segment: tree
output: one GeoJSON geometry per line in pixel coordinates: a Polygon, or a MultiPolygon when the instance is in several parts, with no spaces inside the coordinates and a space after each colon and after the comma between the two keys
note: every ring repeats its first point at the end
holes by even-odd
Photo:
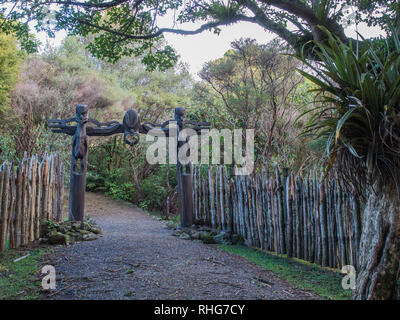
{"type": "Polygon", "coordinates": [[[395,50],[387,49],[383,51],[372,44],[368,50],[361,54],[350,45],[345,44],[328,33],[329,44],[316,43],[319,49],[317,53],[321,62],[317,67],[304,60],[316,74],[302,73],[316,84],[323,100],[309,130],[327,138],[326,150],[331,164],[336,163],[344,181],[351,182],[351,186],[360,194],[365,192],[366,202],[362,217],[362,232],[360,241],[359,266],[356,288],[354,296],[359,299],[392,299],[394,295],[400,267],[400,130],[399,116],[400,112],[400,42],[396,32],[393,31],[395,50]]]}
{"type": "Polygon", "coordinates": [[[300,114],[300,105],[295,101],[297,89],[304,79],[295,71],[299,64],[299,60],[281,54],[284,49],[280,41],[273,41],[267,45],[260,45],[251,39],[240,39],[232,43],[232,49],[226,52],[224,57],[205,64],[199,75],[212,89],[222,102],[210,113],[214,115],[220,113],[220,127],[229,128],[254,129],[255,139],[255,149],[256,163],[265,162],[268,168],[272,157],[279,166],[284,167],[290,165],[290,157],[287,152],[293,144],[297,143],[296,138],[299,132],[294,125],[295,120],[300,114]]]}
{"type": "Polygon", "coordinates": [[[8,160],[14,156],[14,148],[10,147],[13,143],[12,139],[5,134],[8,123],[13,121],[14,119],[12,110],[10,106],[10,95],[18,79],[19,67],[21,59],[21,54],[18,49],[16,39],[10,35],[0,32],[0,120],[1,118],[0,127],[0,160],[8,160]]]}
{"type": "Polygon", "coordinates": [[[10,109],[10,93],[17,81],[18,77],[18,73],[19,64],[21,59],[21,55],[17,47],[17,43],[15,38],[10,35],[7,35],[3,33],[0,33],[0,115],[3,120],[9,117],[10,109]]]}
{"type": "Polygon", "coordinates": [[[2,5],[0,5],[0,32],[9,35],[11,35],[18,39],[20,48],[27,53],[32,53],[37,52],[38,47],[40,43],[30,32],[29,28],[27,24],[17,20],[12,17],[13,11],[16,7],[17,3],[13,4],[12,8],[8,14],[4,14],[7,10],[7,6],[4,0],[2,5]]]}
{"type": "MultiPolygon", "coordinates": [[[[147,0],[90,0],[86,1],[72,0],[5,0],[1,10],[7,14],[5,21],[18,21],[18,36],[23,37],[21,22],[36,21],[36,30],[46,31],[52,36],[55,31],[64,29],[73,34],[85,36],[91,34],[95,37],[89,45],[90,52],[100,58],[116,61],[123,56],[142,56],[142,60],[149,70],[170,68],[176,61],[176,55],[171,47],[164,45],[160,46],[159,40],[165,32],[186,35],[192,35],[208,30],[218,33],[221,26],[244,21],[257,24],[283,39],[299,53],[305,44],[310,57],[314,57],[312,46],[308,46],[310,40],[326,41],[326,34],[317,26],[323,26],[345,43],[350,42],[344,32],[343,24],[347,22],[350,13],[349,6],[357,8],[356,21],[365,21],[371,25],[377,24],[387,29],[389,21],[400,22],[399,0],[365,0],[361,1],[349,0],[215,0],[192,1],[172,0],[161,1],[147,0]],[[201,22],[201,26],[195,30],[186,30],[175,28],[163,28],[158,25],[158,18],[169,14],[173,17],[174,23],[201,22]]],[[[2,22],[1,28],[11,30],[10,23],[2,22]]]]}

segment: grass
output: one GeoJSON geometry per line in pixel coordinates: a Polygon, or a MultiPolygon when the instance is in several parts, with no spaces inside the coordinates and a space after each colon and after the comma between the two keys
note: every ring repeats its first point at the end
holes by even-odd
{"type": "Polygon", "coordinates": [[[239,255],[245,258],[249,261],[267,270],[271,271],[279,278],[285,280],[292,285],[300,289],[311,291],[315,293],[324,299],[343,300],[351,299],[352,294],[351,290],[344,290],[341,285],[343,275],[338,271],[326,268],[301,260],[294,258],[287,258],[286,255],[278,255],[251,248],[241,245],[219,245],[218,248],[222,250],[230,253],[239,255]]]}
{"type": "Polygon", "coordinates": [[[41,264],[40,260],[43,255],[49,251],[45,249],[36,249],[29,252],[31,255],[15,263],[14,260],[28,253],[27,251],[15,250],[10,250],[0,253],[0,300],[30,300],[39,298],[41,294],[41,279],[37,276],[40,271],[41,264]]]}

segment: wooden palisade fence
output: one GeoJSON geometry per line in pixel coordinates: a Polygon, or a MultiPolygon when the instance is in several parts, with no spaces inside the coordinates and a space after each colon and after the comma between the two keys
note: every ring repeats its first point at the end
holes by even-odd
{"type": "Polygon", "coordinates": [[[317,176],[316,171],[310,171],[306,177],[296,177],[286,172],[280,173],[277,169],[273,176],[268,178],[265,171],[247,176],[229,176],[225,166],[220,166],[195,166],[193,171],[194,193],[194,211],[195,219],[204,219],[211,227],[232,232],[241,235],[244,239],[247,245],[305,260],[324,266],[335,268],[340,268],[345,265],[352,265],[357,267],[357,251],[361,232],[360,213],[360,204],[357,198],[345,190],[341,184],[333,178],[329,178],[322,180],[322,176],[317,176]]]}
{"type": "Polygon", "coordinates": [[[58,154],[45,155],[41,160],[36,155],[29,158],[25,157],[18,166],[13,163],[4,162],[0,167],[0,252],[6,249],[7,241],[9,248],[16,248],[22,246],[39,239],[40,235],[40,220],[51,220],[58,221],[62,220],[63,194],[63,164],[58,154]]]}

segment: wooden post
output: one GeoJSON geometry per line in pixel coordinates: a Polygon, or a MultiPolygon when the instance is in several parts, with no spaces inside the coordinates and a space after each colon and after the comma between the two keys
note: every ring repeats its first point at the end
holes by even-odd
{"type": "Polygon", "coordinates": [[[212,168],[208,167],[207,169],[208,181],[209,201],[209,205],[210,219],[211,227],[214,228],[216,227],[215,214],[215,210],[214,205],[215,201],[214,196],[214,184],[212,172],[212,168]]]}
{"type": "Polygon", "coordinates": [[[209,204],[208,191],[208,168],[205,168],[204,171],[205,176],[203,180],[203,203],[204,209],[205,221],[206,221],[208,226],[211,226],[210,208],[209,204]]]}
{"type": "Polygon", "coordinates": [[[288,219],[288,209],[286,204],[287,202],[287,198],[286,200],[287,194],[287,189],[286,191],[287,186],[286,182],[288,177],[288,168],[283,168],[282,170],[281,191],[281,200],[282,206],[281,204],[282,209],[282,213],[284,225],[284,231],[283,229],[285,241],[283,242],[285,243],[284,248],[286,254],[287,252],[288,232],[288,225],[287,227],[288,219]]]}
{"type": "Polygon", "coordinates": [[[268,215],[268,207],[266,189],[266,185],[265,170],[266,169],[262,168],[260,180],[261,194],[261,206],[262,210],[263,228],[264,245],[264,249],[268,250],[269,248],[269,242],[268,223],[267,219],[268,215]]]}
{"type": "Polygon", "coordinates": [[[0,165],[0,238],[1,236],[1,221],[4,214],[5,216],[5,214],[2,209],[2,205],[4,194],[3,195],[4,181],[4,177],[5,173],[4,169],[5,163],[4,163],[0,165]]]}
{"type": "Polygon", "coordinates": [[[233,233],[240,234],[239,224],[238,217],[238,207],[237,190],[236,183],[234,177],[230,177],[230,200],[231,204],[232,220],[231,224],[232,228],[231,230],[233,233]]]}
{"type": "Polygon", "coordinates": [[[276,180],[277,200],[277,212],[278,216],[279,234],[280,248],[280,252],[278,253],[285,254],[286,252],[286,244],[285,235],[286,231],[285,224],[285,212],[283,198],[282,194],[283,190],[280,174],[279,170],[280,169],[276,168],[276,177],[275,175],[276,180]]]}
{"type": "Polygon", "coordinates": [[[59,168],[58,177],[57,175],[58,183],[58,187],[57,206],[57,221],[62,221],[63,217],[63,208],[64,190],[63,171],[63,162],[60,161],[59,168]]]}
{"type": "Polygon", "coordinates": [[[0,183],[2,186],[2,197],[0,205],[1,214],[0,219],[0,252],[5,251],[6,247],[7,237],[7,232],[8,210],[8,206],[9,184],[9,165],[6,161],[3,165],[3,173],[1,177],[0,183]]]}
{"type": "Polygon", "coordinates": [[[29,175],[30,185],[30,189],[31,191],[29,196],[30,200],[29,225],[29,241],[34,241],[35,239],[35,220],[36,198],[36,175],[37,171],[36,169],[37,165],[37,161],[35,156],[32,156],[30,163],[29,175]]]}
{"type": "Polygon", "coordinates": [[[183,173],[181,176],[182,182],[183,200],[185,208],[185,212],[186,213],[181,216],[181,225],[184,227],[188,227],[192,226],[193,222],[193,196],[192,189],[193,191],[192,180],[192,175],[189,173],[183,173]]]}
{"type": "Polygon", "coordinates": [[[242,184],[241,182],[242,187],[242,191],[244,202],[243,206],[244,222],[244,226],[246,231],[246,235],[247,243],[249,246],[253,246],[252,239],[252,232],[250,223],[249,218],[249,208],[248,187],[248,176],[242,176],[242,184]]]}
{"type": "Polygon", "coordinates": [[[220,209],[219,186],[219,173],[218,166],[214,166],[211,168],[215,169],[214,184],[214,188],[215,192],[214,196],[215,202],[215,215],[216,227],[219,229],[221,229],[221,218],[220,209]]]}
{"type": "Polygon", "coordinates": [[[292,257],[293,255],[293,219],[292,221],[293,213],[294,189],[294,184],[293,180],[294,180],[292,175],[289,175],[286,180],[285,185],[286,183],[286,189],[285,187],[286,194],[285,198],[286,202],[287,222],[287,236],[286,240],[287,242],[286,249],[288,257],[292,257]]]}
{"type": "Polygon", "coordinates": [[[358,260],[359,246],[361,235],[361,212],[359,199],[358,199],[355,194],[355,193],[354,189],[351,198],[352,207],[353,215],[353,238],[352,236],[353,244],[353,264],[356,269],[358,268],[358,260]]]}
{"type": "Polygon", "coordinates": [[[233,200],[231,197],[231,188],[230,181],[231,181],[228,177],[226,166],[224,164],[223,169],[223,183],[225,187],[224,197],[225,199],[225,205],[224,207],[226,219],[226,228],[228,232],[232,232],[233,230],[233,213],[232,208],[233,200]]]}
{"type": "Polygon", "coordinates": [[[244,220],[244,211],[242,185],[242,181],[243,177],[241,176],[236,176],[236,184],[238,199],[238,217],[239,223],[240,235],[244,238],[242,239],[246,239],[246,232],[244,220]]]}
{"type": "Polygon", "coordinates": [[[54,166],[52,178],[52,219],[55,221],[57,221],[57,200],[58,192],[57,194],[58,184],[58,175],[59,160],[59,156],[56,152],[56,154],[54,154],[54,166]]]}
{"type": "Polygon", "coordinates": [[[69,220],[79,221],[83,221],[84,217],[86,183],[86,181],[88,146],[88,140],[86,132],[86,126],[88,119],[88,106],[78,105],[76,108],[76,118],[78,123],[72,142],[71,168],[70,187],[70,191],[69,220]]]}
{"type": "Polygon", "coordinates": [[[41,184],[42,178],[41,180],[42,174],[42,166],[40,162],[37,162],[36,169],[36,176],[35,181],[36,185],[35,206],[35,228],[34,226],[35,232],[35,239],[39,239],[40,235],[40,222],[42,218],[41,211],[42,188],[42,182],[41,184]]]}
{"type": "Polygon", "coordinates": [[[28,169],[28,160],[24,157],[23,161],[22,162],[23,169],[22,174],[22,184],[21,205],[21,245],[25,245],[28,243],[27,230],[27,223],[28,225],[27,216],[27,202],[26,198],[27,194],[28,176],[27,177],[28,169]]]}
{"type": "Polygon", "coordinates": [[[333,225],[331,213],[331,199],[330,194],[331,196],[330,189],[330,184],[328,180],[325,184],[325,189],[326,209],[326,219],[327,233],[328,253],[327,252],[328,258],[327,256],[328,261],[328,265],[329,267],[333,267],[333,251],[332,244],[333,246],[332,235],[332,227],[333,225]]]}
{"type": "Polygon", "coordinates": [[[269,219],[268,223],[270,227],[270,251],[276,251],[276,240],[277,242],[276,235],[276,231],[274,213],[274,206],[273,185],[273,180],[272,178],[268,178],[267,184],[267,188],[269,213],[268,217],[269,219]]]}
{"type": "Polygon", "coordinates": [[[42,178],[41,176],[42,182],[42,206],[41,219],[43,220],[47,220],[49,219],[48,208],[48,176],[49,164],[49,160],[47,156],[45,156],[42,161],[42,178]]]}
{"type": "Polygon", "coordinates": [[[14,226],[15,212],[16,195],[15,180],[15,170],[13,162],[10,167],[10,182],[9,180],[10,186],[10,202],[8,220],[7,224],[8,228],[7,233],[9,236],[9,248],[15,248],[14,229],[13,231],[14,226]]]}
{"type": "Polygon", "coordinates": [[[194,166],[192,172],[193,189],[194,205],[194,211],[193,209],[194,215],[194,219],[197,220],[199,219],[198,214],[197,198],[198,184],[197,172],[198,166],[194,166]]]}
{"type": "Polygon", "coordinates": [[[221,220],[220,218],[221,224],[221,229],[226,231],[227,227],[226,219],[227,221],[226,214],[224,207],[225,202],[224,195],[224,191],[223,193],[224,188],[223,171],[223,165],[220,165],[219,168],[219,186],[220,198],[219,205],[220,203],[220,208],[221,220]]]}
{"type": "Polygon", "coordinates": [[[328,266],[328,247],[327,226],[327,216],[326,199],[325,186],[325,182],[321,182],[320,189],[320,212],[321,228],[321,232],[322,254],[322,266],[328,266]]]}
{"type": "Polygon", "coordinates": [[[253,176],[249,175],[245,177],[245,191],[244,189],[246,204],[247,204],[245,208],[246,216],[246,220],[248,232],[248,239],[250,246],[256,247],[255,239],[255,235],[253,219],[253,207],[254,209],[252,198],[252,177],[253,176]]]}
{"type": "Polygon", "coordinates": [[[310,253],[309,247],[310,245],[309,238],[310,230],[309,213],[310,209],[309,202],[309,171],[308,171],[304,181],[303,182],[303,190],[302,194],[303,198],[303,239],[304,243],[303,252],[304,260],[309,261],[310,253]]]}

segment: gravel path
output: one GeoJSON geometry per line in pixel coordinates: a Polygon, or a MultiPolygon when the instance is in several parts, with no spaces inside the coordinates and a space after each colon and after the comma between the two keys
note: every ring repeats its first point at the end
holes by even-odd
{"type": "Polygon", "coordinates": [[[57,289],[44,299],[317,299],[315,295],[294,288],[284,281],[277,278],[271,273],[260,268],[235,255],[218,250],[215,245],[208,245],[174,237],[164,224],[142,211],[127,204],[116,201],[99,194],[86,193],[86,213],[91,215],[103,229],[104,236],[98,240],[78,243],[71,246],[57,248],[46,262],[56,266],[57,280],[57,289]]]}

